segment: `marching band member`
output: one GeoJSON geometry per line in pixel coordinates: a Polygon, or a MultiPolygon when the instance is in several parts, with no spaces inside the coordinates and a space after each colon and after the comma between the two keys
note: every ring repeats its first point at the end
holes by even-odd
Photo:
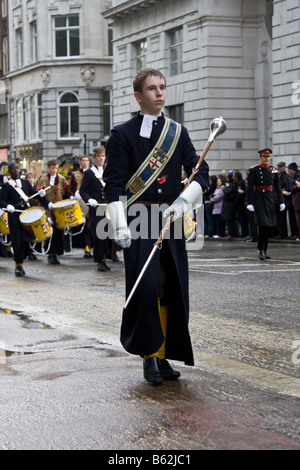
{"type": "Polygon", "coordinates": [[[110,246],[111,244],[109,240],[100,239],[97,235],[96,231],[98,223],[103,219],[104,215],[97,215],[97,209],[99,204],[105,204],[104,193],[104,186],[103,175],[105,160],[105,146],[94,147],[92,155],[94,165],[84,173],[80,188],[80,195],[85,203],[89,204],[90,208],[89,213],[89,218],[90,232],[93,243],[93,254],[94,262],[97,263],[97,270],[103,272],[110,270],[106,263],[106,259],[111,250],[110,246]]]}
{"type": "Polygon", "coordinates": [[[271,259],[267,251],[271,227],[275,227],[277,223],[276,216],[276,196],[281,211],[285,210],[285,206],[279,180],[279,174],[277,168],[270,165],[270,158],[272,153],[271,149],[266,148],[262,150],[258,151],[260,158],[260,164],[250,169],[248,180],[247,202],[248,202],[247,208],[250,212],[254,212],[258,228],[257,237],[257,241],[258,255],[260,260],[271,259]]]}
{"type": "MultiPolygon", "coordinates": [[[[138,73],[133,83],[134,95],[141,109],[135,117],[113,129],[106,146],[107,165],[104,173],[105,187],[105,197],[108,203],[108,210],[115,232],[114,237],[116,241],[124,250],[126,278],[126,296],[128,296],[156,241],[151,234],[151,204],[172,204],[164,215],[168,216],[173,211],[178,219],[183,215],[188,204],[202,201],[202,189],[208,186],[208,165],[204,161],[187,190],[185,198],[180,196],[182,166],[188,177],[197,163],[198,158],[186,128],[173,121],[166,119],[162,111],[166,97],[166,81],[161,72],[153,69],[145,69],[138,73]],[[148,237],[132,237],[124,211],[123,203],[119,198],[127,195],[127,205],[132,201],[145,205],[148,215],[148,237]],[[151,173],[151,183],[143,173],[151,173]]],[[[179,360],[188,365],[194,364],[192,347],[188,328],[189,308],[188,281],[188,266],[184,235],[178,239],[174,236],[174,224],[172,224],[170,237],[163,240],[161,249],[152,260],[123,315],[121,329],[121,341],[125,349],[129,352],[143,357],[144,378],[151,384],[159,385],[165,380],[173,380],[179,377],[180,373],[172,368],[167,359],[179,360]]]]}
{"type": "MultiPolygon", "coordinates": [[[[52,208],[54,203],[64,199],[68,199],[71,195],[70,190],[70,186],[66,178],[62,175],[58,175],[58,169],[59,163],[57,159],[52,159],[47,162],[48,173],[40,176],[37,182],[37,189],[43,189],[51,185],[51,188],[47,190],[47,197],[51,203],[50,209],[52,208]]],[[[59,229],[56,227],[55,218],[50,210],[47,214],[47,216],[51,218],[53,222],[53,233],[48,256],[48,263],[54,265],[61,264],[56,255],[63,255],[64,251],[64,230],[59,229]]]]}
{"type": "MultiPolygon", "coordinates": [[[[79,200],[81,206],[86,204],[82,202],[80,194],[80,188],[84,172],[89,169],[90,163],[89,157],[85,155],[82,155],[79,160],[79,169],[71,173],[71,192],[74,197],[79,200]]],[[[91,242],[89,232],[89,223],[88,214],[85,215],[86,223],[81,235],[77,236],[73,240],[72,247],[80,247],[83,243],[84,249],[84,257],[88,258],[92,257],[90,250],[91,242]]],[[[76,233],[76,229],[73,229],[73,232],[76,233]]]]}
{"type": "MultiPolygon", "coordinates": [[[[14,259],[16,264],[15,269],[15,274],[17,277],[24,276],[25,272],[23,268],[23,262],[29,252],[29,246],[30,236],[23,227],[19,219],[20,213],[15,211],[25,210],[29,207],[28,198],[36,193],[36,191],[26,179],[20,179],[20,172],[17,163],[13,161],[8,168],[11,177],[8,182],[4,184],[0,192],[0,208],[7,208],[11,238],[14,255],[14,259]]],[[[45,208],[49,208],[49,202],[45,197],[46,193],[44,189],[40,189],[38,197],[45,208]]]]}

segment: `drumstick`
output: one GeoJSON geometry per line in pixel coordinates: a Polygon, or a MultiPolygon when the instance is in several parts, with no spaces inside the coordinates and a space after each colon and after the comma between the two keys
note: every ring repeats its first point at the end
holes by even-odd
{"type": "MultiPolygon", "coordinates": [[[[24,212],[24,210],[18,210],[16,208],[14,212],[24,212]]],[[[1,208],[1,210],[8,212],[7,208],[1,208]]]]}
{"type": "MultiPolygon", "coordinates": [[[[39,193],[38,192],[28,198],[29,199],[36,197],[39,193]]],[[[45,188],[40,188],[43,189],[46,191],[47,191],[50,187],[51,189],[51,185],[45,188]]]]}

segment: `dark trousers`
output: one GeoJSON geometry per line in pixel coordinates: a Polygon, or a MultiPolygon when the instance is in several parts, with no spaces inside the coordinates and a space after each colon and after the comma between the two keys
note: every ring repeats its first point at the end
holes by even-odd
{"type": "Polygon", "coordinates": [[[259,251],[263,251],[266,252],[268,248],[268,244],[271,230],[271,227],[267,226],[263,226],[259,225],[257,231],[257,247],[259,251]]]}

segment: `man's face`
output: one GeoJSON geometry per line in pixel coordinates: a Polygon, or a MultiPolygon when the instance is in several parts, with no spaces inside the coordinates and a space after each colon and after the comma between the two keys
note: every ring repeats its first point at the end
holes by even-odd
{"type": "Polygon", "coordinates": [[[56,175],[58,171],[58,165],[52,165],[48,167],[49,172],[50,176],[56,176],[56,175]]]}
{"type": "Polygon", "coordinates": [[[12,164],[11,166],[10,164],[9,171],[10,174],[12,179],[14,180],[19,179],[20,174],[19,169],[17,164],[12,164]]]}
{"type": "Polygon", "coordinates": [[[165,102],[166,98],[166,88],[165,81],[163,78],[156,76],[150,76],[144,81],[142,92],[135,92],[134,95],[141,108],[141,112],[144,114],[156,115],[156,116],[160,114],[165,102]]]}
{"type": "Polygon", "coordinates": [[[89,158],[85,157],[83,157],[80,161],[80,167],[85,170],[89,168],[89,158]]]}
{"type": "Polygon", "coordinates": [[[94,162],[96,166],[101,167],[99,166],[104,166],[105,160],[105,153],[99,153],[101,154],[97,154],[92,158],[94,158],[94,162]]]}
{"type": "Polygon", "coordinates": [[[260,159],[260,160],[263,166],[264,165],[269,165],[270,163],[270,155],[266,154],[261,154],[260,159]]]}
{"type": "Polygon", "coordinates": [[[297,171],[291,170],[293,169],[288,168],[288,172],[291,177],[295,177],[294,176],[296,172],[297,171]]]}
{"type": "Polygon", "coordinates": [[[277,167],[278,169],[279,174],[283,174],[285,171],[285,166],[279,166],[277,167]]]}

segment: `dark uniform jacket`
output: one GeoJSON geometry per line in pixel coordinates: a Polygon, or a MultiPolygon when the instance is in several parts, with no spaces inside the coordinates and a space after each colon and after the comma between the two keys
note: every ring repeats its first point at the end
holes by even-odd
{"type": "MultiPolygon", "coordinates": [[[[170,238],[164,240],[162,247],[154,256],[127,308],[123,310],[123,316],[121,328],[121,342],[128,352],[142,356],[154,353],[158,350],[164,340],[160,324],[157,299],[161,295],[168,307],[168,320],[166,344],[166,358],[183,361],[188,365],[193,365],[193,356],[188,328],[189,305],[188,292],[188,264],[184,238],[175,239],[172,233],[173,227],[172,223],[170,238]]],[[[128,296],[156,241],[151,233],[151,207],[149,203],[171,203],[180,195],[182,168],[189,177],[197,162],[198,157],[186,129],[182,127],[181,135],[173,155],[155,182],[142,194],[137,202],[142,201],[148,204],[148,237],[134,239],[130,248],[124,251],[126,271],[126,296],[128,296]]],[[[165,120],[164,115],[154,121],[150,140],[139,135],[143,117],[139,112],[135,117],[125,123],[114,128],[106,146],[106,155],[107,165],[104,173],[105,187],[105,196],[108,203],[115,201],[125,194],[125,185],[140,166],[159,139],[165,120]]],[[[208,165],[204,162],[193,180],[198,182],[204,190],[208,187],[208,165]]],[[[128,217],[129,227],[132,219],[128,217]]]]}
{"type": "Polygon", "coordinates": [[[80,194],[83,200],[87,203],[90,198],[94,199],[98,202],[105,203],[104,196],[104,188],[101,182],[94,173],[91,168],[84,172],[80,188],[80,194]]]}
{"type": "MultiPolygon", "coordinates": [[[[15,253],[15,259],[16,255],[17,247],[19,247],[24,243],[31,240],[31,236],[23,227],[19,219],[20,217],[20,212],[15,212],[13,213],[8,213],[8,218],[11,238],[13,245],[15,253]]],[[[29,206],[23,199],[15,189],[9,183],[5,183],[2,188],[0,192],[0,207],[5,208],[9,205],[13,205],[16,209],[21,210],[25,210],[29,208],[29,206]]],[[[34,195],[36,193],[36,189],[32,186],[28,180],[21,179],[21,188],[27,197],[34,195]]],[[[45,197],[41,198],[37,195],[36,199],[40,200],[43,206],[47,208],[49,201],[45,197]]],[[[18,262],[19,260],[15,261],[18,262]]]]}
{"type": "Polygon", "coordinates": [[[271,165],[268,169],[259,165],[252,168],[249,173],[248,182],[247,201],[254,206],[256,220],[258,225],[271,227],[277,225],[276,214],[276,210],[277,206],[284,202],[282,191],[279,180],[279,175],[277,169],[271,165]]]}

